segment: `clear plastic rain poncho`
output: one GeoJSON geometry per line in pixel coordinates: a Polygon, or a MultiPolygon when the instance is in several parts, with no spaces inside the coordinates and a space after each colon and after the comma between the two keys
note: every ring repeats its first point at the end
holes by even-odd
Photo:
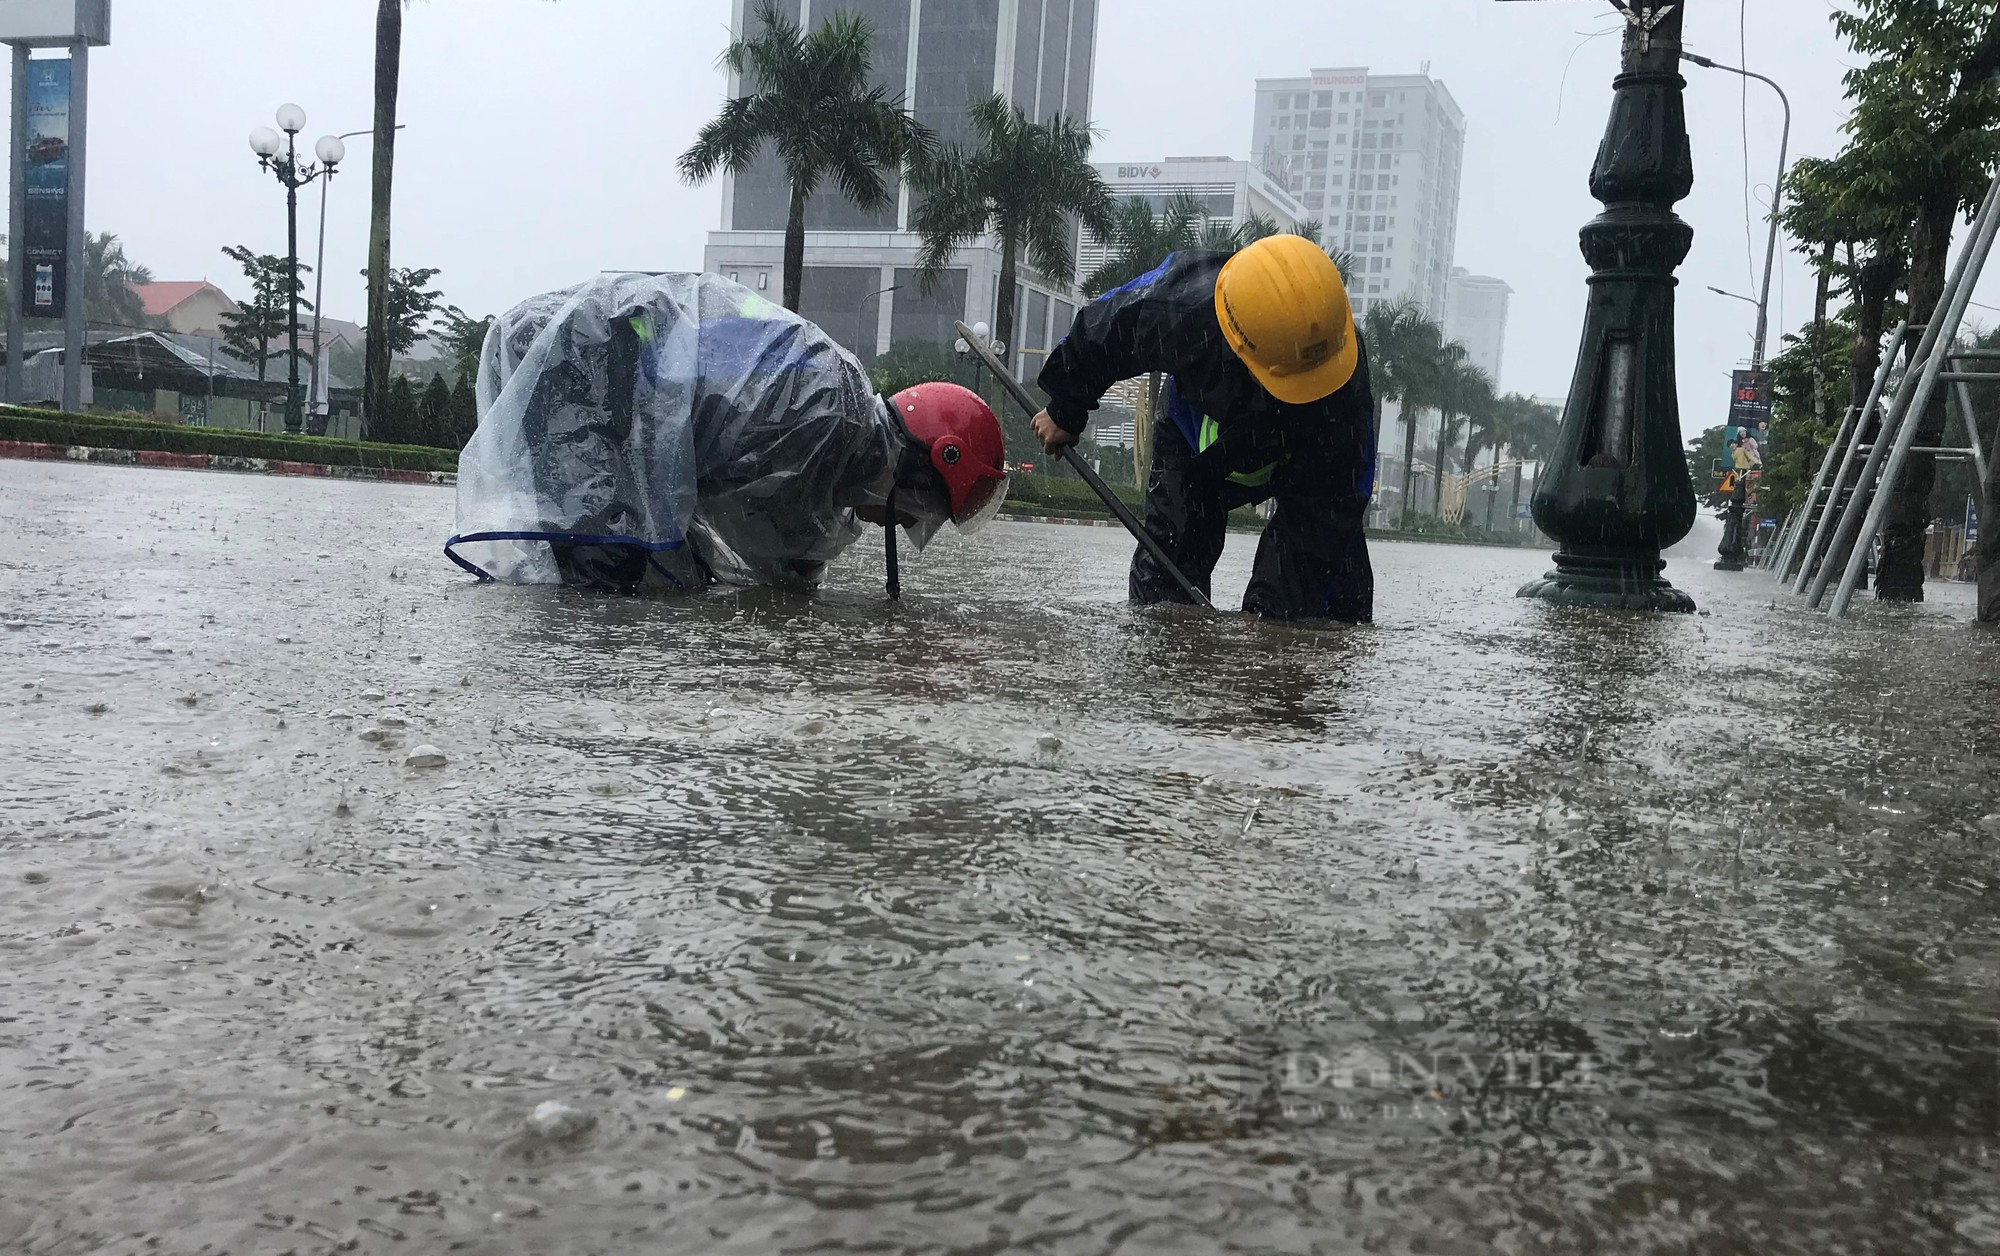
{"type": "MultiPolygon", "coordinates": [[[[621,547],[620,554],[645,553],[650,583],[692,589],[711,577],[732,583],[816,584],[829,561],[860,536],[855,507],[886,501],[902,433],[858,362],[817,327],[738,284],[707,274],[609,275],[528,300],[494,322],[485,342],[478,378],[479,427],[460,456],[456,528],[445,553],[474,575],[517,583],[556,583],[565,578],[560,558],[580,547],[621,547]]],[[[908,530],[920,547],[944,520],[940,517],[908,530]]]]}

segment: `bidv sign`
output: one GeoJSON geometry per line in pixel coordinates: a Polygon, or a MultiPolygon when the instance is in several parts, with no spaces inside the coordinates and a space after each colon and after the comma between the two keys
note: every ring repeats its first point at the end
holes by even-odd
{"type": "Polygon", "coordinates": [[[1118,166],[1116,177],[1120,179],[1153,178],[1159,178],[1163,173],[1163,169],[1160,165],[1141,166],[1118,166]]]}

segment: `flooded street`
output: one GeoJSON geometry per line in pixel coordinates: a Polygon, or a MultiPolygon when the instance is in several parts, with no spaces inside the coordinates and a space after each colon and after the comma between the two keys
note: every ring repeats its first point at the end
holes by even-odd
{"type": "MultiPolygon", "coordinates": [[[[1700,550],[1668,570],[1706,614],[1655,618],[1556,610],[1512,596],[1546,552],[1378,543],[1375,627],[1313,629],[1125,605],[1126,537],[1112,530],[1011,523],[904,558],[902,604],[885,603],[875,534],[852,550],[821,597],[727,591],[682,604],[474,584],[438,553],[453,511],[449,490],[0,461],[0,1192],[0,1251],[36,1256],[108,1252],[1930,1253],[2000,1249],[2000,1090],[1992,1027],[2000,1009],[2000,781],[1992,771],[2000,640],[1970,624],[1969,589],[1836,624],[1800,610],[1761,573],[1714,573],[1700,550]]],[[[1216,581],[1219,604],[1240,596],[1255,539],[1233,536],[1216,581]]]]}

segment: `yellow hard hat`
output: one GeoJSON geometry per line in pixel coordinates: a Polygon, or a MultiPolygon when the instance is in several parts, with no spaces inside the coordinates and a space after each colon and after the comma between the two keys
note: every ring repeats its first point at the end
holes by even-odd
{"type": "Polygon", "coordinates": [[[1216,314],[1228,344],[1264,388],[1281,401],[1298,405],[1320,400],[1344,386],[1352,376],[1358,359],[1358,344],[1350,304],[1341,275],[1327,254],[1310,240],[1294,235],[1274,235],[1254,242],[1231,257],[1218,276],[1215,293],[1216,314]]]}

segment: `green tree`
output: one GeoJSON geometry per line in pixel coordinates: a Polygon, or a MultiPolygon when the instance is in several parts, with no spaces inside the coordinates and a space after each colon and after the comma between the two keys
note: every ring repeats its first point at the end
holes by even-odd
{"type": "Polygon", "coordinates": [[[142,328],[163,326],[163,320],[147,317],[142,299],[133,286],[153,283],[154,277],[149,268],[130,262],[117,235],[109,233],[87,233],[83,265],[85,322],[120,328],[142,328]]]}
{"type": "Polygon", "coordinates": [[[474,318],[455,306],[445,306],[437,316],[436,335],[445,356],[452,364],[458,379],[476,382],[479,363],[488,331],[494,321],[492,317],[474,318]]]}
{"type": "Polygon", "coordinates": [[[1522,462],[1533,461],[1539,464],[1545,461],[1553,449],[1560,429],[1561,413],[1559,408],[1522,394],[1509,394],[1505,400],[1509,413],[1507,424],[1508,444],[1517,459],[1512,478],[1512,497],[1509,514],[1510,528],[1518,518],[1523,480],[1522,462]]]}
{"type": "Polygon", "coordinates": [[[1718,425],[1707,429],[1687,444],[1688,469],[1699,499],[1709,509],[1723,509],[1729,500],[1720,493],[1720,480],[1715,469],[1719,460],[1727,465],[1726,425],[1718,425]]]}
{"type": "MultiPolygon", "coordinates": [[[[1843,78],[1854,110],[1847,127],[1860,158],[1847,174],[1873,203],[1900,203],[1911,207],[1908,312],[1913,323],[1930,319],[1936,311],[1945,282],[1954,225],[1963,210],[1979,201],[2000,155],[2000,7],[1991,0],[1851,0],[1831,18],[1853,51],[1866,59],[1843,78]]],[[[1876,597],[1886,600],[1922,600],[1924,547],[1937,462],[1931,454],[1912,454],[1895,489],[1884,521],[1883,550],[1876,577],[1876,597]]],[[[1940,389],[1918,424],[1916,445],[1937,446],[1947,423],[1946,390],[1940,389]]],[[[2000,542],[1981,548],[2000,562],[2000,542]]]]}
{"type": "Polygon", "coordinates": [[[387,308],[384,344],[392,358],[406,355],[433,327],[443,305],[442,293],[428,286],[440,270],[436,268],[390,268],[385,289],[387,308]]]}
{"type": "Polygon", "coordinates": [[[823,182],[831,181],[856,207],[870,212],[886,209],[896,201],[886,177],[931,147],[933,138],[884,88],[871,84],[873,32],[865,18],[838,11],[809,35],[771,0],[761,0],[755,19],[759,34],[731,43],[721,61],[755,90],[726,102],[679,160],[680,175],[690,184],[703,183],[721,170],[742,172],[770,145],[783,166],[791,190],[783,257],[783,303],[791,311],[800,309],[807,202],[823,182]]]}
{"type": "MultiPolygon", "coordinates": [[[[267,379],[269,361],[289,353],[292,328],[291,312],[294,296],[301,314],[312,311],[312,304],[305,296],[304,274],[312,268],[301,262],[294,271],[287,258],[268,254],[255,254],[245,246],[225,246],[221,251],[241,266],[252,291],[251,300],[236,313],[226,312],[221,316],[224,345],[233,356],[257,366],[259,382],[267,379]]],[[[304,327],[299,328],[302,343],[305,338],[304,327]]]]}
{"type": "Polygon", "coordinates": [[[1766,363],[1772,378],[1771,448],[1763,450],[1763,476],[1758,485],[1759,502],[1769,514],[1782,516],[1803,508],[1808,491],[1828,448],[1844,422],[1844,410],[1850,386],[1846,377],[1856,335],[1852,326],[1838,318],[1808,325],[1799,333],[1782,336],[1779,353],[1766,363]]]}
{"type": "Polygon", "coordinates": [[[1441,354],[1445,342],[1441,327],[1412,301],[1382,301],[1370,307],[1362,319],[1362,333],[1368,348],[1371,386],[1378,402],[1397,401],[1404,429],[1403,475],[1397,525],[1400,530],[1408,526],[1413,486],[1417,422],[1423,411],[1438,401],[1442,387],[1441,354]]]}
{"type": "Polygon", "coordinates": [[[1076,277],[1072,243],[1077,219],[1101,236],[1112,230],[1115,203],[1089,160],[1092,137],[1087,125],[1058,114],[1046,123],[1033,122],[999,95],[991,95],[973,103],[968,114],[978,141],[970,150],[953,144],[917,160],[913,173],[924,199],[912,210],[911,224],[922,240],[919,266],[926,291],[937,283],[956,251],[989,234],[999,241],[1001,259],[993,336],[1005,344],[1015,345],[1015,294],[1020,263],[1024,260],[1049,282],[1067,286],[1076,277]]]}
{"type": "MultiPolygon", "coordinates": [[[[1492,384],[1485,372],[1470,362],[1466,349],[1461,343],[1447,341],[1440,347],[1435,367],[1439,416],[1437,445],[1434,455],[1435,477],[1433,513],[1442,516],[1442,499],[1448,452],[1465,431],[1470,416],[1492,403],[1492,384]]],[[[1466,464],[1470,468],[1471,455],[1469,449],[1466,464]]]]}

